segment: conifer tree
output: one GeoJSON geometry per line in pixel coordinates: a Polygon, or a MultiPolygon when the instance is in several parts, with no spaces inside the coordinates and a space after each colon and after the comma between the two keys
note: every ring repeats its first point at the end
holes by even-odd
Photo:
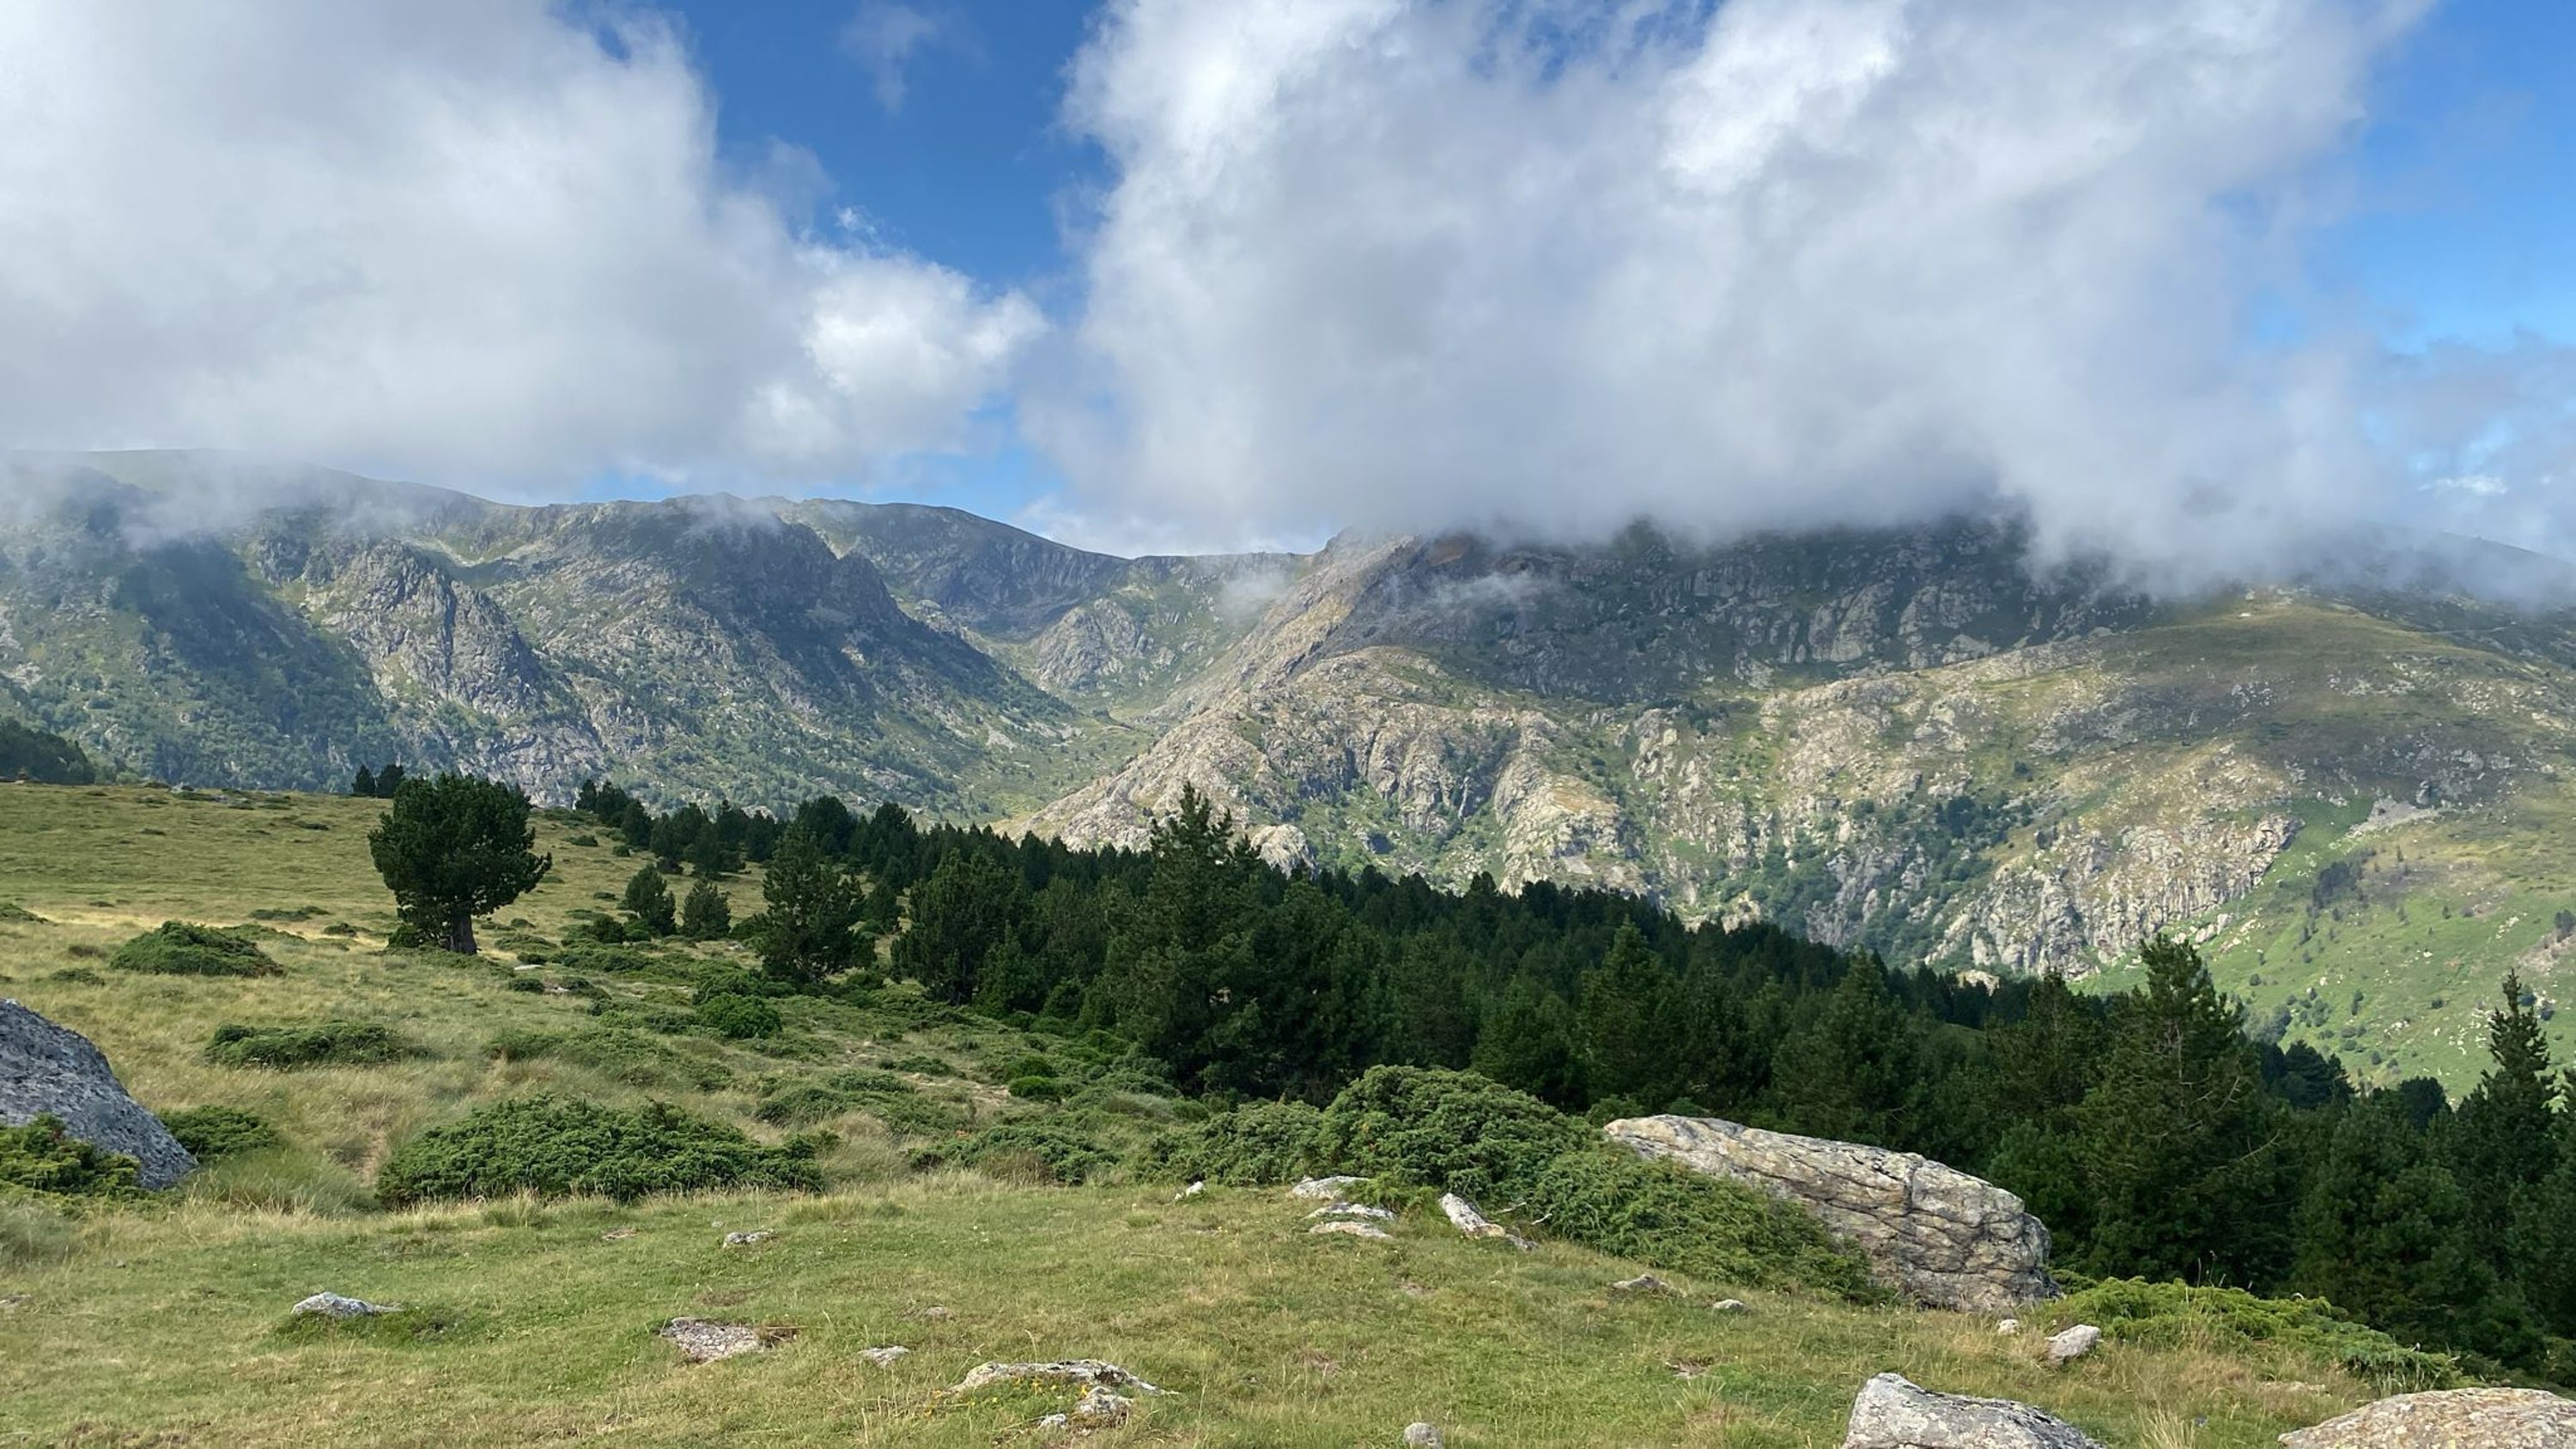
{"type": "Polygon", "coordinates": [[[2080,1153],[2097,1212],[2086,1257],[2090,1268],[2108,1273],[2267,1286],[2287,1267],[2294,1166],[2280,1154],[2273,1108],[2262,1095],[2254,1046],[2241,1032],[2241,1012],[2218,993],[2195,948],[2159,936],[2141,950],[2147,986],[2121,1003],[2100,1081],[2076,1110],[2080,1153]]]}
{"type": "Polygon", "coordinates": [[[666,937],[675,933],[678,927],[675,901],[661,872],[648,864],[633,875],[624,889],[622,907],[635,918],[638,925],[655,937],[666,937]]]}
{"type": "Polygon", "coordinates": [[[913,892],[911,921],[892,949],[895,973],[919,981],[925,994],[957,1005],[976,999],[989,958],[1015,936],[1026,908],[1025,891],[1018,879],[980,850],[952,851],[913,892]]]}
{"type": "Polygon", "coordinates": [[[1514,977],[1484,1024],[1473,1053],[1472,1068],[1483,1075],[1564,1108],[1579,1105],[1578,1069],[1571,1039],[1571,1015],[1561,997],[1526,975],[1514,977]]]}
{"type": "Polygon", "coordinates": [[[1679,1022],[1673,1007],[1670,977],[1633,922],[1622,922],[1602,963],[1581,978],[1576,1015],[1578,1048],[1585,1089],[1595,1103],[1616,1103],[1614,1110],[1655,1111],[1671,1098],[1679,1064],[1679,1022]]]}
{"type": "Polygon", "coordinates": [[[750,923],[766,971],[776,978],[808,984],[822,981],[856,966],[865,939],[858,930],[864,899],[856,882],[822,851],[818,842],[807,832],[790,828],[765,868],[763,883],[766,909],[750,923]]]}
{"type": "Polygon", "coordinates": [[[2510,1267],[2510,1227],[2523,1199],[2549,1177],[2557,1165],[2558,1145],[2554,1108],[2558,1084],[2552,1071],[2548,1045],[2517,973],[2508,973],[2502,984],[2502,1007],[2488,1022],[2489,1069],[2445,1125],[2444,1159],[2470,1200],[2470,1232],[2484,1260],[2501,1270],[2510,1267]]]}
{"type": "Polygon", "coordinates": [[[528,798],[510,785],[455,775],[402,782],[389,811],[369,836],[370,856],[395,897],[402,920],[418,936],[460,954],[475,954],[474,918],[508,904],[535,887],[551,871],[551,856],[537,856],[528,798]]]}
{"type": "Polygon", "coordinates": [[[702,879],[695,883],[683,903],[680,914],[680,933],[692,941],[719,940],[730,934],[732,925],[730,905],[724,892],[709,881],[702,879]]]}

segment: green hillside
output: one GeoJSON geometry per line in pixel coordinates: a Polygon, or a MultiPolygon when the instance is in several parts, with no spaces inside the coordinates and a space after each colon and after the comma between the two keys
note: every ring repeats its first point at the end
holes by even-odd
{"type": "Polygon", "coordinates": [[[505,915],[481,961],[383,950],[393,919],[361,844],[382,803],[325,797],[0,786],[0,990],[93,1038],[138,1098],[164,1114],[209,1103],[245,1109],[280,1128],[284,1145],[215,1162],[168,1200],[60,1212],[0,1201],[0,1433],[41,1443],[496,1444],[613,1433],[619,1442],[993,1443],[1062,1404],[1034,1394],[954,1401],[938,1392],[987,1358],[1108,1358],[1175,1392],[1100,1442],[1317,1446],[1385,1442],[1416,1418],[1441,1423],[1453,1443],[1831,1445],[1859,1382],[1890,1367],[1947,1390],[2004,1394],[2047,1406],[2117,1444],[2251,1448],[2373,1395],[2348,1349],[2314,1337],[2248,1341],[2223,1306],[2123,1338],[2071,1371],[2042,1366],[2034,1336],[2000,1337],[1989,1322],[1676,1275],[1674,1296],[1632,1298],[1607,1288],[1641,1267],[1558,1242],[1526,1256],[1460,1238],[1414,1201],[1386,1244],[1309,1235],[1306,1208],[1269,1189],[1217,1187],[1194,1199],[1125,1176],[1064,1188],[1025,1150],[960,1166],[993,1123],[1080,1120],[1096,1142],[1133,1144],[1203,1108],[1119,1076],[1113,1044],[1032,1032],[925,1002],[905,989],[778,998],[779,1035],[738,1041],[689,1023],[687,981],[747,958],[736,943],[584,949],[575,928],[606,911],[632,868],[575,816],[540,821],[556,873],[505,915]],[[821,1127],[824,1193],[377,1209],[367,1187],[392,1146],[481,1104],[539,1091],[623,1106],[664,1098],[772,1143],[821,1127]],[[278,975],[138,976],[108,961],[124,939],[169,918],[249,923],[278,975]],[[381,1023],[405,1049],[390,1061],[291,1068],[222,1064],[207,1051],[226,1025],[289,1027],[336,1020],[381,1023]],[[767,1354],[691,1368],[653,1330],[679,1314],[762,1324],[783,1340],[767,1354]],[[339,1332],[287,1326],[286,1305],[323,1289],[408,1305],[406,1316],[339,1332]],[[1067,1099],[1058,1105],[1003,1090],[1033,1055],[1049,1058],[1067,1099]],[[856,1351],[892,1342],[913,1353],[881,1369],[856,1351]],[[723,1234],[754,1229],[776,1238],[728,1249],[723,1234]],[[1722,1295],[1749,1302],[1742,1316],[1711,1312],[1722,1295]]]}

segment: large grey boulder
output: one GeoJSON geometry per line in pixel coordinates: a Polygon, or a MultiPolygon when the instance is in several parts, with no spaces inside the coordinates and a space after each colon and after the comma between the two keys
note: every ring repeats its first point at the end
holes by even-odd
{"type": "Polygon", "coordinates": [[[2105,1449],[2078,1429],[2032,1407],[2014,1401],[1942,1394],[1926,1390],[1895,1373],[1881,1373],[1867,1382],[1853,1404],[1843,1449],[2105,1449]]]}
{"type": "Polygon", "coordinates": [[[1669,1160],[1700,1172],[1747,1183],[1808,1207],[1830,1230],[1864,1254],[1885,1284],[1928,1306],[1978,1313],[1999,1313],[2058,1294],[2047,1268],[2050,1240],[2045,1226],[2009,1191],[1921,1156],[1856,1144],[1765,1131],[1713,1118],[1657,1116],[1613,1121],[1604,1128],[1606,1135],[1646,1157],[1669,1160]]]}
{"type": "Polygon", "coordinates": [[[138,1160],[142,1186],[153,1189],[169,1188],[198,1165],[161,1122],[127,1095],[101,1052],[84,1037],[11,1000],[0,1000],[0,1125],[21,1126],[43,1114],[60,1119],[68,1136],[138,1160]]]}
{"type": "Polygon", "coordinates": [[[2402,1395],[2383,1399],[2325,1423],[2281,1435],[2278,1441],[2289,1449],[2576,1449],[2576,1401],[2538,1390],[2514,1388],[2475,1388],[2402,1395]]]}

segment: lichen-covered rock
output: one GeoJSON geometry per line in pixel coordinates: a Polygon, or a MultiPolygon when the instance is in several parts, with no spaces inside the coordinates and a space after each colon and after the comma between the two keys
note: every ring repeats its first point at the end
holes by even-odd
{"type": "Polygon", "coordinates": [[[1842,1449],[2105,1449],[2099,1443],[2072,1426],[2030,1406],[2014,1401],[1942,1394],[1927,1390],[1894,1373],[1882,1373],[1869,1380],[1855,1399],[1842,1449]]]}
{"type": "Polygon", "coordinates": [[[2102,1329],[2090,1324],[2077,1324],[2050,1337],[2046,1344],[2047,1357],[2052,1366],[2059,1366],[2090,1354],[2102,1339],[2102,1329]]]}
{"type": "Polygon", "coordinates": [[[68,1136],[137,1160],[141,1185],[153,1189],[169,1188],[198,1165],[161,1122],[127,1095],[101,1052],[84,1037],[11,1000],[0,1000],[0,1125],[21,1126],[43,1114],[60,1119],[68,1136]]]}
{"type": "Polygon", "coordinates": [[[1441,1449],[1443,1439],[1437,1427],[1430,1423],[1418,1421],[1407,1426],[1403,1433],[1401,1443],[1411,1449],[1441,1449]]]}
{"type": "Polygon", "coordinates": [[[382,1315],[402,1311],[398,1306],[379,1304],[326,1291],[310,1296],[296,1303],[289,1312],[291,1317],[320,1317],[335,1320],[345,1320],[382,1315]]]}
{"type": "Polygon", "coordinates": [[[1463,1234],[1471,1238],[1500,1240],[1526,1252],[1533,1246],[1528,1240],[1489,1220],[1469,1201],[1453,1193],[1444,1193],[1439,1202],[1446,1218],[1463,1234]]]}
{"type": "Polygon", "coordinates": [[[2279,1436],[2284,1449],[2576,1449],[2576,1401],[2538,1390],[2513,1388],[2472,1388],[2401,1395],[2383,1399],[2319,1425],[2279,1436]]]}
{"type": "Polygon", "coordinates": [[[1646,1157],[1666,1159],[1704,1173],[1750,1184],[1806,1206],[1832,1231],[1861,1252],[1886,1284],[1924,1305],[1991,1314],[2057,1295],[2047,1269],[2050,1235],[2011,1192],[1923,1157],[1874,1147],[1764,1131],[1717,1119],[1658,1116],[1612,1121],[1606,1135],[1646,1157]]]}
{"type": "Polygon", "coordinates": [[[1165,1392],[1121,1367],[1101,1360],[1077,1360],[1034,1362],[987,1362],[977,1367],[949,1391],[953,1394],[966,1394],[1006,1385],[1125,1389],[1153,1396],[1165,1392]]]}
{"type": "Polygon", "coordinates": [[[792,1330],[683,1317],[670,1320],[658,1331],[659,1335],[673,1342],[689,1361],[699,1363],[712,1362],[763,1350],[793,1334],[792,1330]]]}
{"type": "Polygon", "coordinates": [[[1369,1178],[1352,1176],[1333,1176],[1303,1180],[1289,1187],[1289,1197],[1301,1200],[1332,1202],[1342,1201],[1350,1188],[1367,1184],[1369,1178]]]}
{"type": "Polygon", "coordinates": [[[1391,1235],[1373,1224],[1362,1221],[1337,1218],[1313,1225],[1308,1231],[1314,1235],[1341,1235],[1357,1237],[1373,1241],[1391,1241],[1391,1235]]]}

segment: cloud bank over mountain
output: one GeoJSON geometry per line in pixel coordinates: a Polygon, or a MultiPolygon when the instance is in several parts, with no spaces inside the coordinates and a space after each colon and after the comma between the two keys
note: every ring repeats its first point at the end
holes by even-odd
{"type": "Polygon", "coordinates": [[[2047,542],[2162,554],[2260,552],[2284,532],[2366,511],[2406,481],[2366,434],[2380,359],[2303,288],[2298,246],[2331,211],[2336,161],[2364,117],[2372,64],[2404,36],[2422,4],[2308,0],[1735,0],[1719,6],[1345,0],[1122,0],[1080,63],[1071,112],[1120,168],[1086,255],[1090,300],[1073,340],[1089,395],[1044,416],[1043,432],[1105,504],[1149,516],[1313,519],[1412,528],[1511,520],[1555,531],[1613,529],[1639,514],[1719,530],[1909,516],[1956,505],[2026,508],[2047,542]],[[2302,313],[2295,341],[2258,335],[2266,308],[2302,313]]]}
{"type": "Polygon", "coordinates": [[[0,8],[0,444],[26,448],[236,446],[520,493],[565,489],[607,470],[687,478],[841,476],[889,453],[963,444],[1044,321],[1032,302],[920,259],[814,236],[756,178],[730,175],[718,162],[711,100],[675,36],[646,13],[610,7],[608,28],[588,28],[533,0],[458,0],[433,6],[348,5],[332,0],[166,6],[113,0],[0,8]]]}
{"type": "MultiPolygon", "coordinates": [[[[1026,443],[1068,482],[1029,519],[1082,542],[1125,548],[1313,541],[1333,529],[1496,527],[1597,535],[1642,517],[1709,534],[1991,509],[2027,514],[2045,551],[2111,550],[2157,577],[2264,567],[2334,523],[2398,520],[2563,549],[2576,464],[2575,353],[2546,339],[2393,355],[2364,323],[2366,302],[2313,280],[2316,241],[2343,214],[2375,80],[2428,0],[1109,0],[1072,67],[1062,124],[1106,155],[1105,184],[1070,207],[1069,278],[1034,297],[803,219],[831,183],[793,147],[744,172],[720,159],[712,96],[680,37],[649,10],[478,0],[424,9],[270,0],[227,8],[36,2],[0,15],[0,447],[240,447],[514,496],[564,496],[606,473],[746,490],[878,477],[910,456],[1026,443]]],[[[925,42],[920,10],[872,5],[849,41],[894,65],[925,42]]]]}

